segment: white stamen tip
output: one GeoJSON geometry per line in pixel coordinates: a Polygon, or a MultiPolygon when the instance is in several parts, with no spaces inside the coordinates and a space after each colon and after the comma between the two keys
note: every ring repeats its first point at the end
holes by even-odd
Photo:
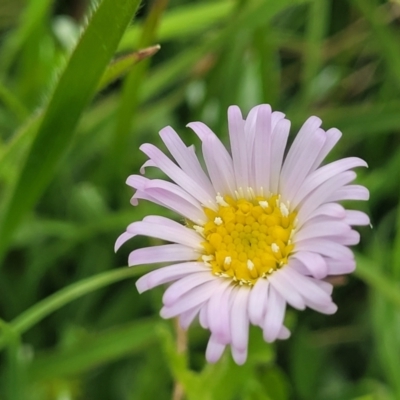
{"type": "Polygon", "coordinates": [[[200,226],[196,225],[193,225],[193,229],[198,233],[202,235],[204,234],[204,228],[200,226]]]}
{"type": "Polygon", "coordinates": [[[279,246],[275,243],[272,243],[271,246],[272,252],[276,253],[280,250],[279,246]]]}
{"type": "Polygon", "coordinates": [[[283,217],[287,217],[289,215],[289,211],[288,208],[284,203],[280,203],[280,210],[283,217]]]}
{"type": "Polygon", "coordinates": [[[230,256],[226,256],[228,257],[225,257],[224,262],[226,265],[230,265],[232,260],[230,256]]]}
{"type": "Polygon", "coordinates": [[[219,226],[220,225],[223,223],[222,219],[220,217],[216,217],[214,220],[214,223],[219,226]]]}
{"type": "Polygon", "coordinates": [[[225,207],[229,206],[229,205],[220,194],[219,192],[216,197],[216,201],[220,206],[224,206],[225,207]]]}
{"type": "Polygon", "coordinates": [[[210,255],[204,255],[201,257],[204,262],[206,262],[210,261],[214,259],[214,256],[210,255]]]}
{"type": "Polygon", "coordinates": [[[266,209],[269,205],[267,201],[265,200],[263,201],[259,201],[259,205],[264,209],[266,209]]]}
{"type": "Polygon", "coordinates": [[[254,268],[254,264],[251,260],[247,260],[247,267],[250,271],[251,270],[254,268]]]}

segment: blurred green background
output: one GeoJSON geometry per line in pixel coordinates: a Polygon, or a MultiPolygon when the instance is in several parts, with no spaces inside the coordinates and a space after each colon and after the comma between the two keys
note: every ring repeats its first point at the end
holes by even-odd
{"type": "Polygon", "coordinates": [[[136,0],[0,0],[0,335],[0,400],[27,400],[240,399],[259,400],[313,399],[330,400],[400,400],[400,140],[400,1],[365,0],[157,0],[140,2],[136,0]],[[270,345],[263,342],[259,330],[252,330],[249,360],[244,367],[235,366],[228,353],[217,365],[205,365],[204,354],[208,333],[196,325],[190,329],[186,350],[183,336],[177,350],[175,322],[159,318],[162,288],[139,296],[133,282],[150,267],[126,268],[127,255],[134,248],[152,242],[139,237],[123,247],[116,256],[113,251],[114,241],[129,223],[150,213],[161,214],[164,210],[143,202],[135,209],[128,204],[132,192],[124,183],[127,176],[138,172],[146,157],[137,149],[143,141],[160,145],[158,130],[172,124],[189,145],[196,138],[184,127],[189,121],[204,120],[225,142],[227,138],[226,107],[237,103],[246,114],[252,106],[265,102],[286,113],[292,124],[292,135],[310,114],[323,118],[323,128],[338,127],[344,136],[329,158],[334,159],[351,155],[364,158],[371,168],[359,172],[358,182],[371,189],[370,203],[354,205],[369,213],[374,228],[361,228],[362,242],[355,250],[359,268],[353,276],[335,278],[334,299],[340,307],[334,316],[288,310],[287,322],[293,333],[289,340],[270,345]],[[160,43],[161,49],[140,50],[160,43]]]}

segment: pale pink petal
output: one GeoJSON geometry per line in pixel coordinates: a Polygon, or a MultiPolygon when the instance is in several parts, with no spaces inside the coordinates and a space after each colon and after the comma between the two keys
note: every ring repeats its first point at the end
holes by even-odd
{"type": "Polygon", "coordinates": [[[215,276],[209,271],[205,271],[203,272],[193,273],[182,278],[173,283],[164,293],[163,298],[163,304],[168,307],[171,306],[176,302],[180,300],[180,297],[184,296],[187,292],[191,291],[195,288],[211,280],[215,280],[215,276]]]}
{"type": "Polygon", "coordinates": [[[354,259],[327,259],[327,262],[329,270],[329,275],[338,275],[353,273],[356,267],[356,263],[354,259]]]}
{"type": "Polygon", "coordinates": [[[248,306],[248,310],[249,318],[252,324],[257,325],[261,325],[264,317],[267,305],[268,292],[269,288],[269,284],[268,280],[264,279],[258,279],[251,291],[248,306]]]}
{"type": "Polygon", "coordinates": [[[286,200],[292,202],[294,196],[303,183],[313,164],[317,156],[325,142],[325,132],[321,129],[317,129],[306,138],[305,136],[303,146],[298,149],[296,156],[292,161],[289,157],[290,151],[287,160],[289,166],[286,169],[286,160],[282,169],[281,178],[280,191],[286,200]]]}
{"type": "Polygon", "coordinates": [[[273,111],[271,117],[271,129],[274,130],[277,125],[279,121],[283,120],[285,118],[285,114],[281,112],[277,111],[273,111]]]}
{"type": "Polygon", "coordinates": [[[322,122],[319,118],[315,117],[310,117],[303,125],[294,140],[285,159],[283,166],[282,165],[281,179],[285,180],[292,175],[295,171],[293,167],[298,165],[299,161],[302,161],[306,150],[308,145],[312,143],[311,139],[321,135],[314,135],[319,128],[322,122]]]}
{"type": "Polygon", "coordinates": [[[364,186],[358,185],[347,185],[339,189],[327,198],[327,201],[331,201],[356,200],[369,200],[369,191],[364,186]]]}
{"type": "Polygon", "coordinates": [[[194,320],[199,312],[201,308],[201,306],[197,306],[179,315],[179,322],[182,329],[186,330],[191,324],[194,320]]]}
{"type": "Polygon", "coordinates": [[[237,188],[247,188],[249,185],[248,174],[247,147],[243,144],[245,140],[244,129],[245,120],[244,122],[239,106],[230,106],[228,109],[228,123],[233,165],[237,188]]]}
{"type": "Polygon", "coordinates": [[[311,171],[315,170],[325,158],[340,139],[342,135],[342,134],[339,130],[335,128],[332,128],[327,131],[326,132],[326,140],[323,146],[314,162],[313,167],[312,165],[311,171]]]}
{"type": "Polygon", "coordinates": [[[222,145],[218,146],[220,143],[218,139],[214,136],[207,136],[203,141],[203,153],[205,162],[210,178],[217,193],[227,194],[232,196],[235,191],[235,181],[232,162],[229,155],[226,155],[226,150],[222,145]]]}
{"type": "MultiPolygon", "coordinates": [[[[167,226],[172,228],[181,229],[183,226],[179,223],[178,222],[166,217],[154,215],[149,215],[145,217],[144,216],[143,221],[155,224],[158,224],[162,226],[167,226]]],[[[182,231],[185,232],[186,234],[186,231],[182,231]]]]}
{"type": "Polygon", "coordinates": [[[370,225],[370,220],[368,216],[368,215],[363,212],[356,210],[346,210],[346,216],[344,220],[344,221],[350,225],[357,226],[361,226],[370,225]]]}
{"type": "Polygon", "coordinates": [[[197,262],[190,262],[188,263],[183,263],[160,268],[156,270],[150,272],[146,274],[140,278],[136,281],[136,286],[140,294],[162,284],[170,282],[181,278],[185,276],[193,273],[206,271],[208,269],[203,263],[197,262]]]}
{"type": "Polygon", "coordinates": [[[230,325],[230,314],[231,300],[233,287],[229,280],[223,280],[218,290],[211,294],[207,309],[210,328],[213,335],[217,338],[220,343],[228,344],[231,340],[230,325]]]}
{"type": "Polygon", "coordinates": [[[344,186],[355,179],[356,175],[353,171],[346,171],[335,176],[331,178],[322,184],[317,188],[308,196],[303,200],[297,208],[299,209],[298,216],[297,216],[299,221],[304,221],[319,207],[324,203],[329,203],[333,201],[329,198],[344,186]]]}
{"type": "Polygon", "coordinates": [[[280,294],[283,299],[293,307],[301,310],[305,309],[305,305],[303,299],[296,289],[296,286],[292,284],[290,280],[286,278],[285,266],[280,270],[276,271],[268,277],[268,279],[273,288],[280,294]]]}
{"type": "Polygon", "coordinates": [[[268,306],[265,316],[263,326],[263,336],[265,341],[270,342],[275,341],[280,331],[282,326],[285,313],[286,306],[286,302],[280,294],[270,285],[269,289],[268,306]]]}
{"type": "Polygon", "coordinates": [[[164,240],[181,244],[187,246],[195,248],[193,249],[201,250],[203,249],[201,243],[204,239],[194,231],[190,229],[183,226],[179,226],[179,228],[165,225],[164,226],[144,221],[140,221],[132,223],[128,226],[127,230],[130,234],[137,235],[142,235],[156,238],[164,240]]]}
{"type": "Polygon", "coordinates": [[[277,339],[284,340],[288,339],[289,338],[291,334],[290,330],[283,325],[282,326],[280,332],[278,334],[277,339]]]}
{"type": "MultiPolygon", "coordinates": [[[[304,299],[307,305],[308,306],[313,308],[314,305],[326,306],[332,303],[332,299],[327,291],[331,291],[332,286],[328,283],[309,277],[304,276],[298,272],[291,265],[287,267],[286,275],[287,279],[291,281],[294,286],[295,284],[298,291],[304,299]],[[324,286],[322,286],[318,283],[324,282],[324,286]]],[[[291,264],[295,262],[295,260],[291,260],[291,264]]]]}
{"type": "Polygon", "coordinates": [[[221,357],[224,351],[226,346],[225,345],[218,342],[213,335],[211,335],[208,342],[206,352],[206,358],[208,362],[212,363],[216,363],[221,357]]]}
{"type": "Polygon", "coordinates": [[[249,323],[247,309],[248,301],[251,288],[244,286],[235,290],[235,296],[233,300],[233,304],[230,312],[231,314],[230,325],[231,323],[231,343],[233,347],[242,352],[246,350],[248,345],[249,323]]]}
{"type": "Polygon", "coordinates": [[[327,203],[323,204],[311,213],[308,218],[311,219],[318,216],[326,216],[335,218],[342,219],[346,216],[345,210],[343,206],[339,204],[335,203],[327,203]]]}
{"type": "Polygon", "coordinates": [[[271,140],[271,155],[270,178],[270,193],[278,193],[279,185],[279,180],[282,166],[283,158],[289,134],[290,127],[290,123],[287,119],[283,119],[278,122],[272,133],[271,140]]]}
{"type": "Polygon", "coordinates": [[[165,244],[167,245],[162,245],[143,248],[136,249],[130,253],[129,258],[129,266],[134,266],[144,264],[148,264],[164,262],[189,261],[193,261],[198,259],[202,255],[193,249],[193,248],[177,244],[165,244]]]}
{"type": "Polygon", "coordinates": [[[193,178],[209,193],[211,197],[215,197],[216,193],[207,175],[203,170],[199,161],[193,149],[187,147],[180,138],[173,128],[167,126],[160,131],[160,136],[173,157],[185,173],[193,178]]]}
{"type": "Polygon", "coordinates": [[[243,350],[240,350],[232,346],[231,349],[232,356],[236,364],[241,365],[242,365],[246,362],[247,358],[247,348],[243,350]]]}
{"type": "Polygon", "coordinates": [[[141,167],[140,170],[140,172],[143,176],[145,173],[145,169],[148,167],[157,167],[155,163],[151,160],[147,160],[141,167]]]}
{"type": "Polygon", "coordinates": [[[254,153],[253,157],[254,161],[254,173],[255,185],[254,189],[256,193],[261,195],[267,191],[269,187],[270,174],[271,144],[271,107],[268,105],[261,105],[258,110],[257,117],[255,124],[255,132],[254,153]],[[263,192],[260,192],[260,188],[263,188],[263,192]]]}
{"type": "MultiPolygon", "coordinates": [[[[322,279],[326,277],[328,273],[328,267],[324,258],[319,254],[315,252],[303,251],[298,251],[291,256],[300,261],[308,270],[312,276],[318,279],[322,279]]],[[[297,245],[296,248],[298,250],[297,245]]],[[[313,250],[316,251],[318,250],[313,250]]]]}
{"type": "Polygon", "coordinates": [[[144,186],[139,189],[146,191],[150,189],[161,189],[173,193],[200,210],[202,210],[202,208],[199,201],[185,191],[177,185],[163,180],[157,179],[147,179],[144,186]]]}
{"type": "Polygon", "coordinates": [[[313,282],[313,283],[319,287],[329,295],[331,295],[333,291],[333,285],[330,283],[323,280],[320,280],[310,277],[307,278],[313,282]]]}
{"type": "Polygon", "coordinates": [[[144,144],[139,148],[143,152],[153,161],[156,166],[160,169],[176,183],[204,205],[213,209],[216,209],[215,201],[205,189],[184,172],[163,153],[156,147],[150,144],[144,144]]]}
{"type": "Polygon", "coordinates": [[[117,238],[114,249],[115,252],[127,241],[135,236],[135,235],[128,232],[124,232],[117,238]]]}
{"type": "MultiPolygon", "coordinates": [[[[333,257],[340,258],[349,259],[353,258],[353,254],[351,250],[345,246],[332,240],[324,238],[314,238],[296,242],[295,252],[315,252],[327,257],[333,257]]],[[[294,259],[297,253],[293,254],[294,259]]]]}
{"type": "Polygon", "coordinates": [[[293,198],[291,204],[294,208],[308,195],[319,186],[331,178],[341,173],[356,167],[367,167],[367,163],[363,160],[356,157],[352,157],[343,159],[333,162],[318,169],[312,173],[306,178],[301,186],[293,198]]]}
{"type": "Polygon", "coordinates": [[[337,236],[345,234],[350,231],[350,226],[343,222],[329,221],[326,222],[318,222],[314,224],[304,227],[302,229],[295,233],[295,242],[299,241],[314,238],[329,236],[337,236]]]}
{"type": "Polygon", "coordinates": [[[217,289],[220,283],[218,279],[215,279],[198,286],[191,291],[182,296],[179,300],[170,307],[165,306],[161,309],[160,314],[165,319],[171,318],[177,316],[182,313],[207,301],[213,291],[217,289]]]}
{"type": "Polygon", "coordinates": [[[199,315],[199,322],[202,328],[207,329],[209,329],[208,317],[207,316],[208,301],[207,301],[205,302],[204,302],[200,310],[199,315]]]}
{"type": "Polygon", "coordinates": [[[165,207],[181,215],[187,219],[199,225],[203,225],[207,220],[207,218],[202,208],[196,206],[184,199],[179,195],[167,190],[159,188],[149,188],[144,192],[150,195],[153,199],[157,199],[158,203],[162,204],[165,207]]]}
{"type": "Polygon", "coordinates": [[[351,230],[347,233],[339,237],[335,237],[335,241],[343,245],[349,246],[358,244],[360,240],[360,233],[354,230],[351,230]]]}

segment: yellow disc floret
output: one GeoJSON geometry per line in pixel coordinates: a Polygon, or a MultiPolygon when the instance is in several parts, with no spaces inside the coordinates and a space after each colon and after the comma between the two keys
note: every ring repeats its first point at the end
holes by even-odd
{"type": "Polygon", "coordinates": [[[294,246],[291,242],[296,220],[296,212],[290,212],[288,206],[280,201],[280,196],[272,195],[267,198],[258,196],[251,200],[242,198],[235,200],[228,196],[222,197],[218,195],[217,200],[219,205],[216,211],[206,208],[204,211],[209,220],[203,227],[193,226],[193,228],[204,236],[205,240],[202,244],[204,248],[204,254],[201,259],[212,267],[212,272],[216,275],[229,278],[240,284],[254,285],[257,279],[264,277],[285,265],[294,246]]]}

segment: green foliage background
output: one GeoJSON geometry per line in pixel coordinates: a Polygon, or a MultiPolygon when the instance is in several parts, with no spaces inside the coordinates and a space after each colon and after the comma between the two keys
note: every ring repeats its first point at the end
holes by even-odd
{"type": "Polygon", "coordinates": [[[138,399],[361,400],[400,400],[400,207],[399,203],[400,169],[400,2],[371,0],[152,0],[102,0],[96,1],[0,0],[0,316],[0,400],[138,399]],[[162,288],[139,296],[133,282],[150,267],[125,268],[127,256],[132,249],[152,242],[139,237],[114,255],[113,242],[129,223],[151,213],[159,214],[165,211],[144,202],[135,209],[128,204],[131,192],[124,183],[127,176],[137,172],[146,157],[137,150],[142,142],[161,143],[157,133],[164,126],[173,125],[189,145],[196,138],[184,127],[189,121],[203,120],[225,141],[227,137],[226,107],[237,103],[245,113],[254,105],[265,102],[288,114],[294,132],[310,114],[322,117],[325,128],[337,127],[345,134],[330,159],[352,155],[364,158],[371,168],[359,172],[358,181],[370,188],[371,200],[367,205],[356,205],[369,213],[374,227],[361,229],[362,243],[355,249],[359,267],[353,276],[336,278],[334,297],[340,308],[334,316],[323,316],[311,311],[287,313],[287,322],[293,333],[289,340],[271,345],[264,343],[258,330],[251,331],[250,358],[244,367],[236,367],[227,353],[217,365],[205,365],[204,354],[208,333],[196,325],[190,329],[186,351],[185,338],[172,322],[158,317],[162,288]],[[153,49],[137,52],[160,43],[162,50],[153,49]]]}

